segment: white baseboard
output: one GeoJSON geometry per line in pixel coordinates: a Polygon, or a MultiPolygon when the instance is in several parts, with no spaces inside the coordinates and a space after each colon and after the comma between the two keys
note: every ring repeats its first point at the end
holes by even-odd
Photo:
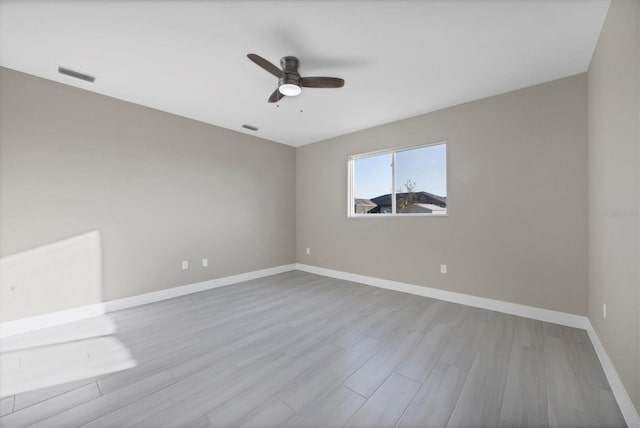
{"type": "Polygon", "coordinates": [[[587,317],[556,311],[464,294],[367,276],[297,263],[295,269],[307,272],[329,277],[356,282],[381,288],[403,292],[450,302],[524,317],[586,330],[592,342],[597,355],[600,361],[615,398],[619,406],[627,424],[631,428],[640,428],[640,418],[630,397],[620,379],[614,366],[587,317]]]}
{"type": "Polygon", "coordinates": [[[260,278],[285,272],[295,270],[295,264],[290,264],[229,276],[205,281],[143,294],[114,300],[105,302],[106,308],[106,312],[111,312],[155,302],[211,289],[260,278]]]}
{"type": "Polygon", "coordinates": [[[98,316],[103,314],[185,295],[259,278],[294,270],[296,264],[290,264],[224,277],[148,293],[70,309],[6,322],[0,323],[0,338],[28,332],[44,328],[98,316]]]}
{"type": "Polygon", "coordinates": [[[104,303],[98,303],[69,309],[11,321],[0,323],[0,338],[20,334],[66,323],[94,317],[105,314],[104,303]]]}
{"type": "Polygon", "coordinates": [[[588,319],[583,316],[556,311],[476,296],[399,282],[318,267],[297,263],[296,269],[325,276],[361,283],[378,287],[432,298],[445,301],[524,317],[582,329],[587,329],[588,319]]]}
{"type": "Polygon", "coordinates": [[[602,344],[590,321],[586,321],[588,322],[587,332],[602,366],[610,386],[626,422],[629,428],[640,428],[640,417],[617,372],[612,362],[602,344]]]}

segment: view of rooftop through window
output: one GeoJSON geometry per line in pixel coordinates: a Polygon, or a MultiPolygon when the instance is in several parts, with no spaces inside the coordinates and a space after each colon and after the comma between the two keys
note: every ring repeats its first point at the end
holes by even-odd
{"type": "Polygon", "coordinates": [[[446,142],[432,145],[400,150],[353,159],[353,173],[352,180],[354,214],[446,214],[447,182],[446,142]],[[395,190],[393,187],[395,174],[395,190]],[[395,197],[395,212],[393,202],[395,197]]]}

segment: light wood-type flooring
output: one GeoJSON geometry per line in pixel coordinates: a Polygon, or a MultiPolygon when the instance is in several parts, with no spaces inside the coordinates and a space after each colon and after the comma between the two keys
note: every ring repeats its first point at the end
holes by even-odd
{"type": "Polygon", "coordinates": [[[296,271],[276,275],[117,312],[91,319],[4,339],[1,344],[0,403],[1,427],[119,427],[310,426],[407,427],[626,426],[586,331],[296,271]]]}

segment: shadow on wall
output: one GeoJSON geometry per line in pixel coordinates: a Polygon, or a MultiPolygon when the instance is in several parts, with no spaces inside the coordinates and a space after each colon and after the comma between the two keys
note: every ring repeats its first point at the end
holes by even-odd
{"type": "MultiPolygon", "coordinates": [[[[116,337],[117,327],[107,315],[82,323],[72,323],[3,338],[0,343],[0,397],[4,397],[58,386],[134,367],[137,363],[125,345],[116,337]]],[[[87,233],[25,251],[0,259],[0,321],[4,322],[102,302],[101,275],[102,262],[99,230],[87,233]]]]}

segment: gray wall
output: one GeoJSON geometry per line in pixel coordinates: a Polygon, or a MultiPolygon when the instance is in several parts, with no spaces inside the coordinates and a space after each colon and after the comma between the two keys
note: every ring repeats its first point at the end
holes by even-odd
{"type": "Polygon", "coordinates": [[[587,215],[586,78],[583,74],[458,106],[302,147],[297,150],[297,262],[307,264],[583,315],[587,312],[587,215]],[[449,190],[449,217],[347,218],[347,156],[398,146],[428,143],[448,139],[449,190]],[[440,274],[440,263],[448,265],[449,274],[440,274]],[[309,246],[312,254],[304,253],[309,246]]]}
{"type": "Polygon", "coordinates": [[[589,317],[636,407],[640,410],[640,359],[639,355],[640,315],[639,291],[640,283],[639,269],[640,253],[639,231],[640,161],[639,81],[638,0],[613,0],[588,72],[589,198],[589,317]],[[602,303],[608,305],[607,321],[603,319],[602,303]]]}
{"type": "Polygon", "coordinates": [[[295,232],[295,149],[282,145],[4,69],[0,69],[0,185],[0,246],[3,272],[0,313],[3,321],[118,298],[294,262],[295,232]],[[183,258],[191,262],[190,270],[180,270],[183,258]],[[209,267],[201,268],[199,259],[209,257],[209,267]]]}

